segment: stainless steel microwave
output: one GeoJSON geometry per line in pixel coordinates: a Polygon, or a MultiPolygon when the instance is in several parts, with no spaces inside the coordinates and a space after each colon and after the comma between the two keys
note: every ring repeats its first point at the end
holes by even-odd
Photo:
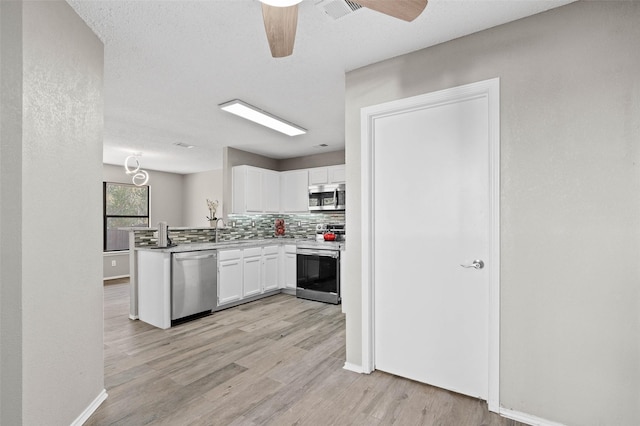
{"type": "Polygon", "coordinates": [[[346,204],[346,184],[331,184],[329,185],[321,185],[309,186],[309,212],[326,211],[336,211],[345,210],[346,204]]]}

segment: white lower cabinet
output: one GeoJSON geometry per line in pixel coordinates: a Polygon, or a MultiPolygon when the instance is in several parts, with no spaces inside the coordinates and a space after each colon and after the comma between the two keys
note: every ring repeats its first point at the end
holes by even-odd
{"type": "Polygon", "coordinates": [[[218,305],[221,305],[241,300],[243,296],[243,274],[242,251],[238,249],[232,250],[220,250],[218,254],[218,305]]]}
{"type": "Polygon", "coordinates": [[[284,288],[292,290],[295,290],[297,286],[297,276],[296,272],[297,268],[296,245],[285,245],[284,250],[284,266],[283,270],[284,280],[284,288]]]}
{"type": "MultiPolygon", "coordinates": [[[[218,255],[218,306],[239,302],[246,298],[257,296],[263,293],[278,290],[281,278],[281,263],[280,246],[255,247],[241,249],[219,250],[218,255]]],[[[295,244],[287,247],[292,247],[295,255],[295,244]]],[[[295,268],[293,272],[295,278],[295,268]]]]}
{"type": "Polygon", "coordinates": [[[243,297],[249,297],[262,293],[262,252],[261,248],[257,247],[255,248],[243,249],[243,297]]]}
{"type": "Polygon", "coordinates": [[[279,289],[279,247],[275,245],[273,246],[267,246],[263,248],[262,265],[262,276],[263,292],[279,289]]]}

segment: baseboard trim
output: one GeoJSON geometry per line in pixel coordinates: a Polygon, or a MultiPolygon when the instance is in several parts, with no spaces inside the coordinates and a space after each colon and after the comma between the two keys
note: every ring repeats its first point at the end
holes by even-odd
{"type": "Polygon", "coordinates": [[[126,278],[130,278],[130,274],[126,274],[122,275],[112,276],[107,276],[103,277],[103,281],[113,280],[117,279],[126,278]]]}
{"type": "Polygon", "coordinates": [[[138,315],[134,315],[130,314],[129,317],[130,320],[139,320],[139,316],[138,315]]]}
{"type": "Polygon", "coordinates": [[[343,369],[357,373],[364,374],[364,370],[362,367],[362,366],[347,362],[344,363],[343,369]]]}
{"type": "Polygon", "coordinates": [[[502,417],[504,417],[534,426],[566,426],[561,423],[556,422],[541,418],[525,413],[514,410],[503,408],[501,406],[499,413],[502,417]]]}
{"type": "Polygon", "coordinates": [[[82,426],[88,419],[108,397],[108,394],[104,388],[100,393],[82,413],[72,422],[70,426],[82,426]]]}

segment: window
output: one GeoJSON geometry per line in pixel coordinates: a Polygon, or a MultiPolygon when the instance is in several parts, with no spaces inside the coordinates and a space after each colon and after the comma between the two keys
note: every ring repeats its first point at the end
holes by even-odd
{"type": "Polygon", "coordinates": [[[120,230],[117,228],[128,227],[148,227],[149,223],[149,186],[143,186],[139,187],[134,185],[107,182],[103,182],[103,219],[104,251],[129,250],[129,240],[128,231],[120,230]]]}

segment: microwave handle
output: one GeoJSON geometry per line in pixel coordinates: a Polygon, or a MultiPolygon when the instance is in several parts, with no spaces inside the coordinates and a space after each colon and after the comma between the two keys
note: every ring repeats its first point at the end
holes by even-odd
{"type": "Polygon", "coordinates": [[[338,206],[338,188],[334,189],[334,207],[337,208],[338,206]]]}

